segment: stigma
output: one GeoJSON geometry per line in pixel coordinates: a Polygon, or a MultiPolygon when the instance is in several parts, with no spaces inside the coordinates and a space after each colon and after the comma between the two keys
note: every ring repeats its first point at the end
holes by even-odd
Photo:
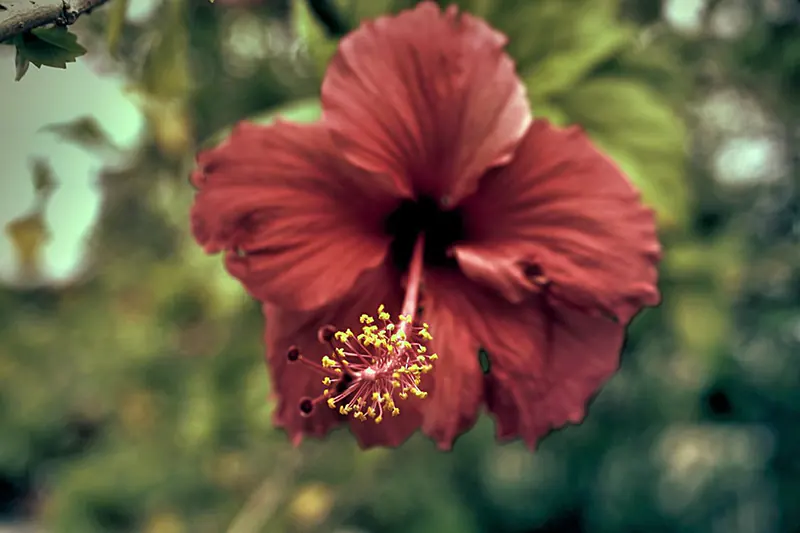
{"type": "Polygon", "coordinates": [[[344,415],[350,415],[363,422],[369,420],[380,424],[386,416],[396,416],[401,412],[398,403],[411,397],[423,399],[428,394],[420,388],[423,375],[429,373],[438,357],[436,353],[429,353],[426,344],[433,339],[427,323],[414,324],[413,314],[400,314],[394,322],[384,305],[379,305],[376,317],[365,314],[360,316],[361,332],[356,333],[349,329],[337,331],[330,327],[320,328],[319,341],[329,344],[330,352],[318,363],[307,359],[293,346],[286,355],[289,360],[303,363],[315,369],[321,376],[322,392],[317,398],[304,398],[300,403],[301,414],[308,416],[312,414],[316,407],[322,403],[344,415]]]}

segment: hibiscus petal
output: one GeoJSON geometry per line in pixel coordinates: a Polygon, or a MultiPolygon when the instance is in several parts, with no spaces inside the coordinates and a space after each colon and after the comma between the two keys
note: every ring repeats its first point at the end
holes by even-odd
{"type": "Polygon", "coordinates": [[[569,423],[579,423],[584,419],[588,403],[618,368],[624,337],[624,326],[574,310],[552,307],[541,300],[537,304],[522,310],[509,307],[499,312],[500,305],[486,318],[487,328],[478,334],[492,362],[492,370],[486,378],[486,403],[497,422],[497,437],[504,439],[521,437],[532,450],[542,436],[569,423]]]}
{"type": "MultiPolygon", "coordinates": [[[[331,324],[342,331],[348,328],[356,330],[360,327],[359,318],[361,314],[374,314],[381,303],[393,313],[399,312],[403,296],[398,274],[384,264],[364,273],[350,292],[337,303],[311,312],[285,310],[269,304],[263,306],[266,322],[266,358],[278,404],[274,414],[274,423],[286,431],[295,445],[299,444],[304,436],[322,437],[333,427],[349,419],[323,404],[317,407],[308,418],[300,414],[299,403],[304,397],[315,398],[324,390],[322,375],[300,362],[290,362],[287,358],[288,350],[293,346],[298,348],[303,357],[319,363],[323,356],[329,354],[329,347],[318,341],[318,329],[331,324]]],[[[411,398],[399,403],[400,413],[397,417],[388,417],[379,425],[370,420],[362,423],[349,417],[351,429],[363,449],[378,446],[399,446],[421,425],[420,400],[411,398]]]]}
{"type": "Polygon", "coordinates": [[[366,23],[342,40],[325,76],[322,88],[323,116],[350,162],[369,171],[390,175],[406,192],[435,197],[443,206],[454,205],[477,188],[478,181],[488,168],[508,162],[531,119],[524,87],[516,74],[513,62],[503,49],[508,39],[478,18],[459,13],[454,5],[444,12],[433,2],[422,2],[414,9],[366,23]]]}
{"type": "Polygon", "coordinates": [[[244,123],[237,126],[227,142],[198,156],[199,167],[191,179],[198,189],[191,214],[192,230],[197,241],[210,253],[226,250],[226,264],[231,274],[240,280],[254,298],[294,309],[314,309],[344,294],[364,271],[379,264],[387,252],[388,238],[382,231],[383,218],[399,203],[399,193],[378,176],[368,176],[339,160],[328,132],[319,124],[305,125],[278,122],[267,127],[244,123]]]}
{"type": "Polygon", "coordinates": [[[319,438],[324,436],[333,428],[343,422],[344,418],[336,411],[326,408],[316,409],[311,416],[306,417],[301,415],[299,407],[302,399],[307,397],[312,398],[317,396],[322,392],[321,376],[305,365],[288,361],[287,354],[290,348],[295,346],[307,357],[321,360],[323,348],[316,339],[316,328],[325,323],[318,312],[305,312],[284,310],[272,304],[262,305],[266,323],[265,335],[266,359],[270,373],[273,395],[278,402],[273,415],[273,423],[286,431],[292,443],[296,446],[302,442],[303,437],[308,436],[319,438]]]}
{"type": "MultiPolygon", "coordinates": [[[[497,421],[497,438],[506,439],[521,437],[532,450],[539,439],[550,431],[571,423],[579,423],[585,415],[587,403],[617,368],[624,335],[624,326],[570,309],[552,307],[542,298],[532,297],[523,305],[514,305],[490,290],[464,278],[459,283],[455,278],[450,291],[458,291],[462,300],[458,312],[463,322],[462,329],[469,331],[488,353],[490,368],[484,379],[484,393],[487,407],[497,421]]],[[[458,356],[465,360],[477,359],[477,353],[464,351],[458,356]]]]}
{"type": "Polygon", "coordinates": [[[493,287],[512,302],[519,302],[527,295],[541,291],[550,301],[626,323],[644,306],[656,305],[659,301],[656,266],[661,254],[652,211],[641,204],[639,194],[616,166],[593,146],[579,128],[558,129],[538,119],[531,126],[511,163],[488,174],[475,195],[463,203],[465,222],[471,241],[455,248],[454,253],[464,272],[474,280],[493,287]]]}
{"type": "Polygon", "coordinates": [[[429,397],[425,399],[423,432],[434,440],[441,449],[449,450],[458,436],[472,427],[476,421],[482,399],[482,371],[478,357],[479,344],[469,327],[465,325],[465,314],[476,314],[479,310],[470,306],[471,302],[464,297],[455,274],[436,270],[425,273],[425,304],[423,318],[429,325],[433,338],[429,348],[439,356],[431,373],[434,383],[429,397]]]}

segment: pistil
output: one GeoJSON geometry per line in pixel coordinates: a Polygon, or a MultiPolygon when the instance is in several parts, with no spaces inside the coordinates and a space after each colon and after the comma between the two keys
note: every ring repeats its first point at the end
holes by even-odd
{"type": "Polygon", "coordinates": [[[337,331],[331,326],[322,327],[317,335],[321,343],[329,344],[330,352],[317,362],[308,359],[294,346],[287,353],[287,359],[307,365],[322,376],[323,392],[315,398],[303,398],[299,406],[301,414],[309,417],[322,402],[344,415],[351,415],[362,422],[370,419],[379,424],[386,415],[397,416],[400,411],[397,402],[412,396],[424,399],[428,394],[421,389],[422,375],[430,372],[437,357],[435,353],[428,353],[426,344],[432,339],[428,324],[416,322],[423,263],[424,235],[420,234],[416,241],[409,269],[405,298],[397,321],[393,321],[383,304],[379,306],[375,317],[365,314],[360,317],[361,333],[357,334],[349,329],[337,331]]]}

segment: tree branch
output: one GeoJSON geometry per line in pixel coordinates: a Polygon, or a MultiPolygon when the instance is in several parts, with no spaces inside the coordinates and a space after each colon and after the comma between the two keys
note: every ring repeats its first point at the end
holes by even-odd
{"type": "Polygon", "coordinates": [[[72,24],[79,16],[108,1],[109,0],[0,0],[0,43],[16,35],[44,25],[55,23],[63,25],[72,24]]]}

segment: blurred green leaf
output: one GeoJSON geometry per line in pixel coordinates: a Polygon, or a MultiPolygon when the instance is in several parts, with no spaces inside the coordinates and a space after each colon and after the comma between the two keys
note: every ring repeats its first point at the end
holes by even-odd
{"type": "Polygon", "coordinates": [[[305,0],[297,0],[293,2],[292,23],[296,34],[303,44],[309,55],[316,72],[321,77],[330,60],[336,51],[338,40],[334,38],[329,37],[320,23],[312,14],[305,0]]]}
{"type": "Polygon", "coordinates": [[[85,116],[66,123],[52,124],[44,127],[39,131],[51,133],[64,140],[77,144],[77,145],[90,150],[116,150],[118,149],[94,117],[85,116]]]}
{"type": "Polygon", "coordinates": [[[116,0],[107,8],[108,16],[106,30],[106,43],[111,54],[115,55],[123,30],[126,18],[129,0],[116,0]]]}
{"type": "Polygon", "coordinates": [[[713,365],[717,363],[716,359],[721,345],[729,338],[731,322],[729,307],[721,304],[713,294],[696,291],[684,290],[673,292],[670,297],[671,317],[675,325],[676,331],[682,347],[694,358],[702,358],[705,363],[713,365]]]}
{"type": "Polygon", "coordinates": [[[685,128],[681,117],[645,85],[624,78],[598,78],[587,81],[560,95],[554,101],[566,114],[572,122],[582,125],[601,148],[608,152],[618,165],[626,172],[641,191],[646,202],[655,209],[662,224],[667,227],[683,226],[687,221],[688,191],[685,179],[685,128]]]}
{"type": "Polygon", "coordinates": [[[331,0],[337,8],[350,22],[352,27],[356,27],[361,20],[373,18],[392,11],[396,11],[401,0],[331,0]]]}
{"type": "Polygon", "coordinates": [[[191,79],[188,62],[188,39],[187,18],[185,0],[171,0],[165,3],[154,30],[153,40],[144,61],[138,87],[139,91],[150,97],[161,100],[184,99],[191,88],[191,79]]]}
{"type": "Polygon", "coordinates": [[[17,81],[23,77],[28,68],[27,61],[39,68],[43,65],[62,69],[66,68],[67,63],[75,62],[77,58],[85,54],[87,50],[77,42],[77,36],[61,26],[49,28],[37,28],[16,36],[13,41],[17,51],[16,61],[17,69],[17,81]]]}
{"type": "Polygon", "coordinates": [[[51,166],[44,158],[35,158],[32,163],[32,179],[35,193],[44,199],[48,198],[57,188],[58,184],[51,166]]]}
{"type": "Polygon", "coordinates": [[[18,46],[15,51],[15,66],[16,70],[15,75],[15,81],[20,81],[28,71],[30,64],[30,62],[21,49],[18,46]]]}
{"type": "MultiPolygon", "coordinates": [[[[556,9],[554,3],[552,11],[547,11],[553,24],[560,28],[555,45],[548,48],[540,60],[519,64],[519,70],[530,92],[537,99],[543,99],[554,93],[567,91],[578,83],[600,64],[631,45],[635,34],[632,28],[620,24],[616,19],[616,14],[605,1],[587,3],[581,10],[571,11],[565,8],[556,9]]],[[[513,42],[517,43],[516,34],[509,37],[513,42]]]]}
{"type": "Polygon", "coordinates": [[[19,276],[21,282],[36,280],[40,274],[40,258],[43,247],[49,239],[50,235],[45,222],[43,214],[38,211],[15,219],[6,224],[5,231],[17,255],[19,276]]]}
{"type": "MultiPolygon", "coordinates": [[[[317,120],[321,117],[321,107],[318,98],[310,98],[289,103],[278,108],[247,118],[246,120],[255,123],[265,125],[272,123],[277,117],[291,122],[308,123],[317,120]]],[[[211,147],[216,145],[223,141],[233,130],[230,126],[215,134],[202,145],[206,148],[211,147]]]]}

